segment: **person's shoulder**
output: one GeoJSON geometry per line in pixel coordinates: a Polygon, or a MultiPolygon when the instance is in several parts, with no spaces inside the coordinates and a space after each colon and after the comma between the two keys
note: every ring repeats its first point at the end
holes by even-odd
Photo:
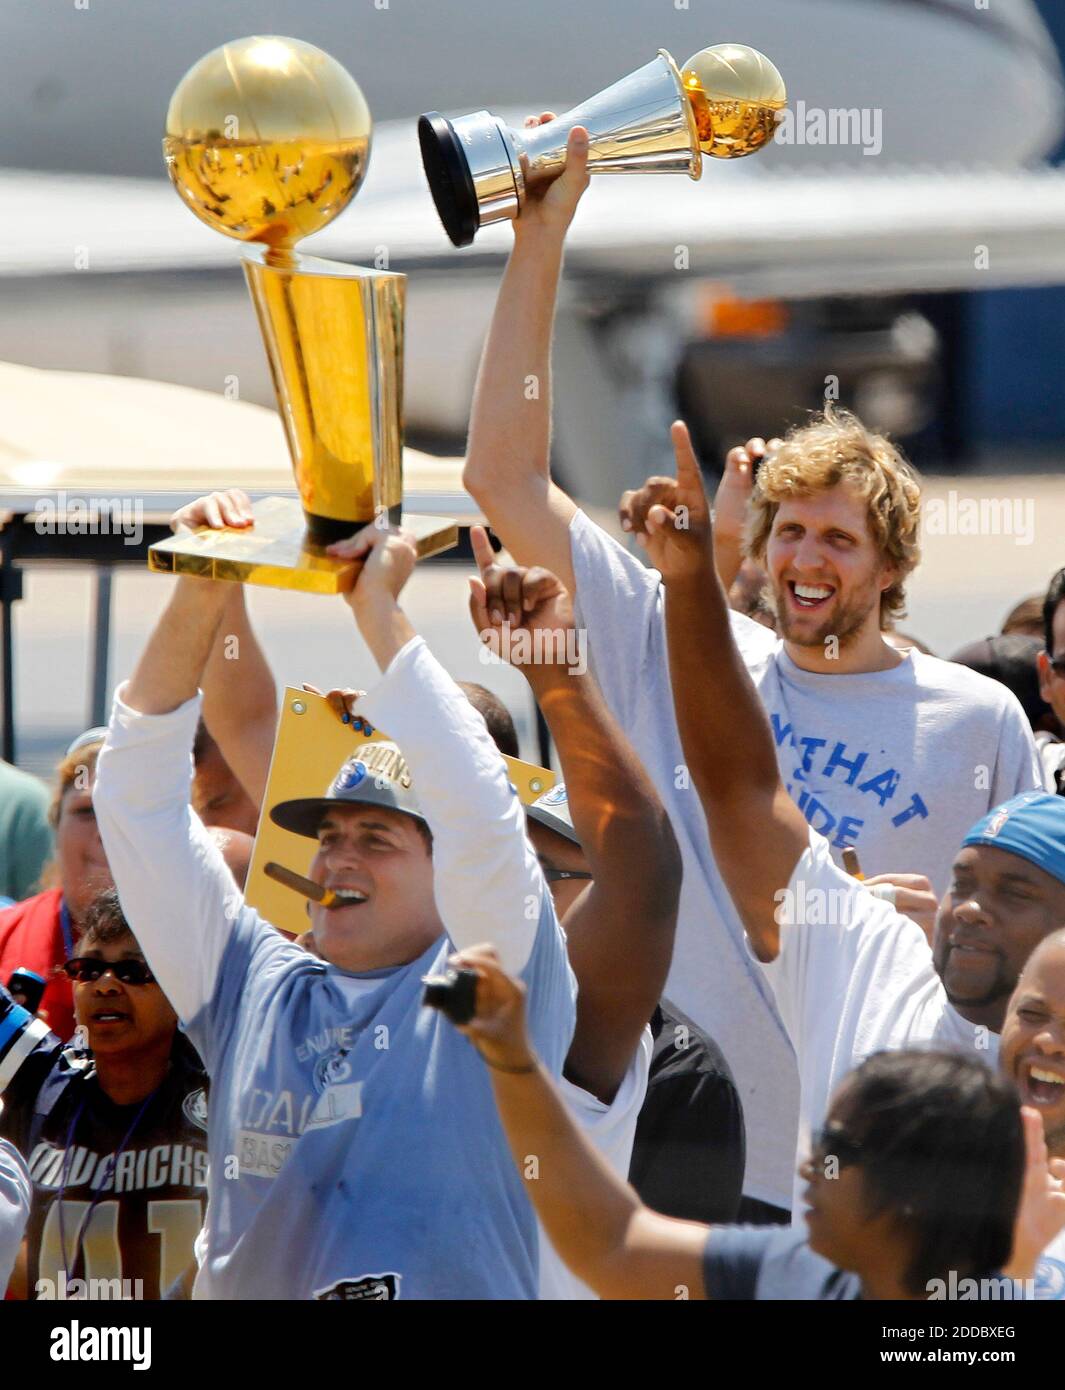
{"type": "Polygon", "coordinates": [[[2,796],[4,809],[22,805],[47,811],[50,799],[48,789],[39,778],[5,761],[0,758],[0,792],[2,796]]]}
{"type": "Polygon", "coordinates": [[[652,1026],[654,1037],[654,1049],[651,1064],[651,1075],[655,1080],[679,1072],[721,1077],[733,1086],[734,1080],[727,1059],[711,1036],[669,1000],[663,998],[652,1026]]]}
{"type": "Polygon", "coordinates": [[[729,613],[730,626],[733,638],[745,662],[749,666],[767,662],[782,649],[781,638],[772,630],[742,613],[730,608],[729,613]]]}
{"type": "Polygon", "coordinates": [[[822,1300],[829,1299],[856,1299],[860,1292],[857,1277],[839,1269],[811,1248],[804,1228],[774,1228],[774,1235],[766,1242],[758,1294],[764,1299],[822,1300]]]}
{"type": "Polygon", "coordinates": [[[964,699],[966,704],[973,708],[981,708],[999,714],[1008,708],[1019,705],[1012,693],[1004,684],[961,664],[912,649],[910,659],[916,684],[924,693],[964,699]]]}
{"type": "Polygon", "coordinates": [[[51,930],[58,915],[62,889],[49,889],[22,900],[0,910],[0,949],[7,935],[31,919],[38,918],[51,930]]]}

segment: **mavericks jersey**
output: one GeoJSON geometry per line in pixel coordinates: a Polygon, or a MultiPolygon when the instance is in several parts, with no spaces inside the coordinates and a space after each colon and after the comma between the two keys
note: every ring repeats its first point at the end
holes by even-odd
{"type": "Polygon", "coordinates": [[[65,1046],[25,1011],[0,999],[0,1032],[20,1030],[23,1046],[15,1069],[11,1041],[5,1054],[0,1043],[0,1077],[6,1072],[0,1135],[10,1140],[26,1159],[34,1189],[23,1258],[17,1264],[10,1288],[16,1296],[50,1298],[117,1297],[159,1299],[193,1262],[193,1242],[203,1222],[207,1183],[206,1078],[195,1052],[180,1033],[176,1038],[169,1072],[137,1118],[142,1103],[115,1105],[100,1088],[91,1054],[76,1045],[65,1046]],[[115,1154],[129,1131],[129,1137],[116,1161],[115,1154]],[[62,1188],[62,1220],[58,1199],[62,1188]]]}

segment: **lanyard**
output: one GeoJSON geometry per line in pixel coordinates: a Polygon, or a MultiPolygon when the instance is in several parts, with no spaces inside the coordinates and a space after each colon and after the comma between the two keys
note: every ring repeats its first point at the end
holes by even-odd
{"type": "Polygon", "coordinates": [[[64,961],[68,960],[73,956],[74,946],[71,919],[65,900],[61,898],[60,903],[60,923],[64,944],[64,961]]]}
{"type": "Polygon", "coordinates": [[[157,1087],[143,1100],[118,1147],[109,1158],[105,1171],[80,1225],[74,1247],[71,1262],[67,1260],[63,1210],[64,1196],[72,1165],[73,1141],[77,1125],[84,1109],[86,1098],[82,1097],[68,1127],[65,1146],[64,1162],[58,1194],[60,1251],[64,1270],[68,1283],[72,1280],[80,1248],[87,1232],[94,1212],[102,1197],[121,1157],[147,1107],[156,1093],[157,1087]]]}

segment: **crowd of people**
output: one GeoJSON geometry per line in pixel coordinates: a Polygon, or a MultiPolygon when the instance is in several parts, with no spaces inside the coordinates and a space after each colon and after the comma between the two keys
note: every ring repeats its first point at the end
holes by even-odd
{"type": "MultiPolygon", "coordinates": [[[[673,425],[676,471],[622,495],[618,517],[649,563],[600,528],[550,477],[550,342],[566,232],[587,181],[585,136],[572,133],[565,173],[523,209],[484,351],[471,416],[464,480],[505,550],[474,527],[469,611],[479,639],[522,671],[550,729],[563,781],[524,807],[507,771],[518,744],[508,710],[484,687],[455,683],[401,605],[417,552],[405,531],[375,522],[329,550],[362,566],[345,601],[381,675],[369,691],[329,691],[336,717],[362,735],[327,787],[272,803],[267,788],[278,715],[276,687],[237,585],[181,577],[131,676],[118,687],[109,726],[80,735],[61,761],[50,807],[30,779],[0,768],[0,892],[0,1066],[0,1276],[11,1298],[104,1297],[337,1300],[670,1298],[791,1299],[1065,1298],[1065,569],[1012,612],[1003,633],[943,661],[897,629],[920,550],[920,479],[894,446],[842,409],[729,453],[712,510],[685,426],[673,425]],[[261,816],[310,842],[308,931],[293,941],[243,898],[254,833],[261,816]]],[[[181,509],[175,527],[250,525],[248,498],[228,489],[181,509]]]]}

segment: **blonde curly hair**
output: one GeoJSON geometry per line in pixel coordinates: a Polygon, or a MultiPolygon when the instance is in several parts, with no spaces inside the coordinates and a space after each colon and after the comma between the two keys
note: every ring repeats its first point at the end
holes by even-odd
{"type": "Polygon", "coordinates": [[[921,487],[918,475],[896,446],[884,436],[870,432],[852,412],[829,405],[807,424],[791,428],[778,450],[763,462],[757,475],[749,506],[744,545],[745,553],[762,565],[779,505],[789,498],[807,497],[845,482],[867,503],[869,528],[882,559],[896,567],[897,579],[880,596],[881,627],[887,627],[905,612],[904,581],[918,564],[921,487]]]}

